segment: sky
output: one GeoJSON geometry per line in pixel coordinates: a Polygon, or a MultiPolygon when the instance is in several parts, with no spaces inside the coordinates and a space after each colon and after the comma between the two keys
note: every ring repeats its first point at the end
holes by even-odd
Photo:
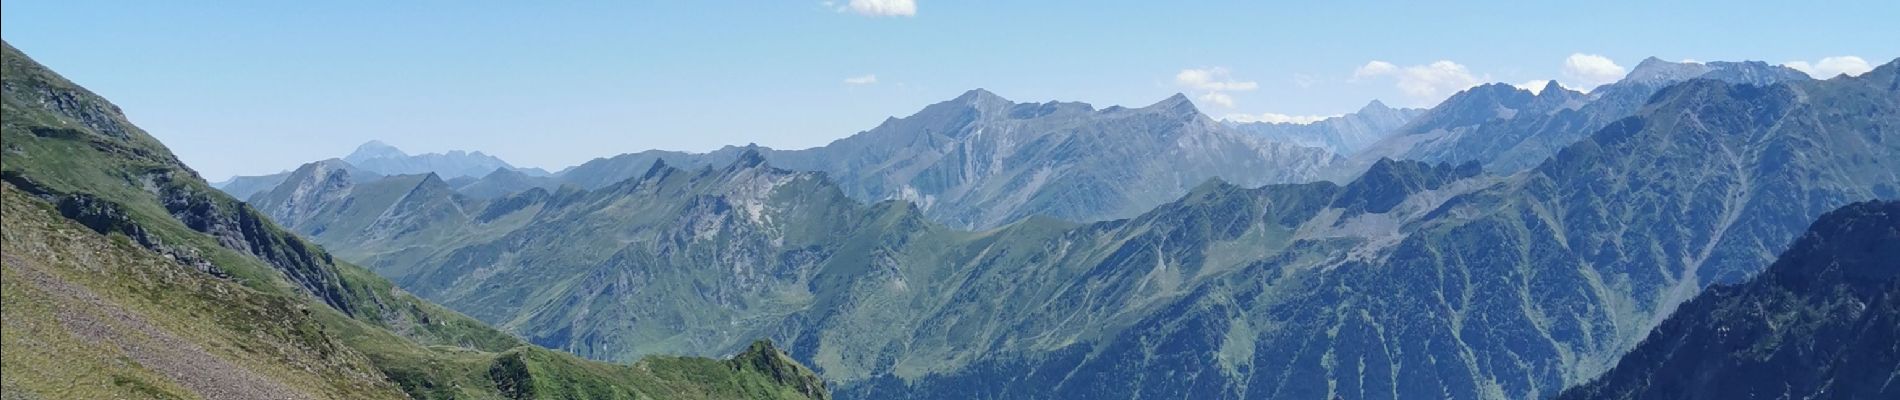
{"type": "Polygon", "coordinates": [[[1457,91],[1486,81],[1531,85],[1551,79],[1580,90],[1610,82],[1649,55],[1668,60],[1758,60],[1801,67],[1817,74],[1853,73],[1900,57],[1900,1],[1811,2],[1796,6],[1724,1],[1620,2],[1476,1],[1455,5],[1419,2],[850,0],[521,2],[511,1],[153,2],[74,0],[9,0],[0,4],[0,36],[40,62],[111,100],[208,179],[271,173],[347,153],[363,142],[378,139],[413,153],[477,149],[523,166],[556,170],[598,157],[650,149],[701,151],[750,143],[784,149],[819,146],[979,87],[1019,102],[1082,101],[1097,105],[1143,106],[1183,92],[1213,118],[1299,122],[1355,111],[1374,99],[1399,107],[1427,107],[1457,91]]]}

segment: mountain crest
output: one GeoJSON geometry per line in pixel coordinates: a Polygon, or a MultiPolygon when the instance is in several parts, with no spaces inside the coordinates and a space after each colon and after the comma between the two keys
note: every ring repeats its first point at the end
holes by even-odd
{"type": "Polygon", "coordinates": [[[825,399],[830,396],[823,380],[810,370],[798,364],[767,340],[754,341],[744,352],[736,355],[726,362],[735,370],[756,372],[780,385],[792,387],[806,397],[814,399],[825,399]]]}
{"type": "Polygon", "coordinates": [[[350,154],[343,159],[352,163],[359,163],[363,161],[375,159],[404,157],[408,156],[405,152],[393,146],[387,144],[378,140],[371,140],[360,145],[350,154]]]}
{"type": "Polygon", "coordinates": [[[1200,111],[1187,96],[1181,93],[1176,93],[1158,102],[1143,108],[1144,109],[1177,117],[1186,118],[1193,118],[1202,115],[1200,111]]]}
{"type": "Polygon", "coordinates": [[[1628,82],[1652,85],[1663,84],[1690,79],[1708,72],[1710,68],[1707,64],[1668,62],[1653,56],[1645,59],[1634,68],[1620,83],[1628,82]]]}
{"type": "Polygon", "coordinates": [[[518,176],[525,177],[528,175],[514,169],[502,167],[498,167],[488,174],[483,176],[482,179],[488,179],[510,177],[518,176]]]}
{"type": "Polygon", "coordinates": [[[1357,179],[1347,184],[1338,198],[1333,202],[1333,207],[1346,209],[1348,214],[1388,212],[1414,193],[1438,189],[1452,182],[1479,175],[1482,171],[1480,164],[1474,161],[1454,166],[1448,163],[1430,164],[1418,161],[1381,158],[1357,179]]]}
{"type": "Polygon", "coordinates": [[[967,91],[952,100],[956,102],[970,104],[1009,103],[1010,101],[984,88],[976,88],[967,91]]]}
{"type": "Polygon", "coordinates": [[[1879,286],[1900,276],[1900,248],[1891,244],[1900,243],[1900,201],[1889,200],[1855,203],[1824,215],[1817,219],[1808,232],[1792,245],[1790,253],[1825,254],[1829,257],[1819,257],[1787,259],[1769,268],[1770,273],[1781,278],[1804,282],[1819,279],[1857,285],[1879,286]]]}
{"type": "Polygon", "coordinates": [[[1389,112],[1393,109],[1381,101],[1376,99],[1374,99],[1357,111],[1358,113],[1389,112]]]}
{"type": "Polygon", "coordinates": [[[665,160],[660,158],[656,158],[650,167],[641,176],[640,180],[650,180],[656,177],[676,171],[676,169],[667,164],[665,160]]]}
{"type": "Polygon", "coordinates": [[[1544,87],[1537,94],[1541,96],[1548,94],[1571,92],[1571,91],[1561,85],[1558,81],[1553,79],[1548,81],[1544,87]]]}
{"type": "Polygon", "coordinates": [[[736,169],[748,169],[769,166],[759,147],[755,144],[748,144],[733,162],[729,168],[736,169]]]}

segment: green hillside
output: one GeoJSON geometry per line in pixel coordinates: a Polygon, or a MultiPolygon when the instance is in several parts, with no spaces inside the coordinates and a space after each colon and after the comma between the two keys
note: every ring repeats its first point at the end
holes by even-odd
{"type": "Polygon", "coordinates": [[[823,383],[770,345],[756,344],[729,361],[658,356],[629,365],[603,364],[537,348],[472,319],[415,298],[365,270],[337,261],[320,248],[280,229],[259,212],[213,189],[154,139],[128,122],[117,107],[37,64],[8,44],[4,54],[4,118],[0,120],[0,178],[4,178],[5,229],[4,390],[12,398],[827,398],[823,383]]]}

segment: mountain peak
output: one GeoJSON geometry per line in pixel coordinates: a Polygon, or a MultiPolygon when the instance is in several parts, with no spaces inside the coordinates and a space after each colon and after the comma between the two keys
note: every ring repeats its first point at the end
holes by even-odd
{"type": "Polygon", "coordinates": [[[1474,161],[1458,165],[1446,163],[1433,164],[1414,160],[1397,160],[1381,157],[1361,176],[1345,185],[1341,194],[1333,203],[1334,207],[1347,209],[1348,214],[1371,213],[1385,213],[1402,203],[1406,198],[1415,193],[1438,189],[1452,182],[1482,174],[1482,166],[1474,161]]]}
{"type": "Polygon", "coordinates": [[[756,144],[748,144],[733,163],[733,168],[740,169],[748,169],[766,165],[767,161],[756,144]]]}
{"type": "Polygon", "coordinates": [[[443,188],[449,188],[445,180],[438,174],[434,172],[428,172],[423,175],[419,185],[425,185],[433,187],[435,186],[439,186],[443,188]]]}
{"type": "Polygon", "coordinates": [[[1385,104],[1380,100],[1374,99],[1360,109],[1358,113],[1380,112],[1392,110],[1389,106],[1385,104]]]}
{"type": "Polygon", "coordinates": [[[1536,101],[1539,97],[1529,91],[1510,84],[1500,83],[1489,83],[1461,91],[1444,100],[1407,124],[1402,130],[1411,134],[1423,133],[1434,130],[1481,124],[1492,120],[1513,118],[1517,111],[1536,101]]]}
{"type": "Polygon", "coordinates": [[[379,140],[370,140],[358,146],[355,151],[360,152],[369,152],[392,151],[400,152],[400,150],[393,146],[379,140]]]}
{"type": "Polygon", "coordinates": [[[759,373],[779,385],[791,388],[806,397],[820,399],[828,398],[826,384],[817,374],[797,363],[788,355],[774,346],[769,340],[754,341],[745,351],[733,356],[728,362],[733,369],[759,373]]]}
{"type": "Polygon", "coordinates": [[[1669,62],[1661,59],[1655,56],[1649,56],[1640,61],[1634,69],[1655,68],[1659,68],[1676,64],[1678,63],[1669,62]]]}
{"type": "Polygon", "coordinates": [[[360,145],[350,154],[343,159],[352,163],[359,163],[364,160],[384,158],[404,157],[408,155],[401,150],[378,140],[371,140],[360,145]]]}
{"type": "Polygon", "coordinates": [[[1547,81],[1546,85],[1537,93],[1540,95],[1544,95],[1556,93],[1562,93],[1569,92],[1568,88],[1564,88],[1557,80],[1552,79],[1552,80],[1547,81]]]}
{"type": "Polygon", "coordinates": [[[670,166],[663,158],[655,158],[653,162],[645,173],[641,175],[640,180],[650,180],[657,176],[661,176],[673,172],[675,169],[670,166]]]}
{"type": "Polygon", "coordinates": [[[1151,107],[1158,106],[1163,106],[1163,107],[1176,105],[1184,103],[1191,104],[1191,100],[1183,93],[1178,92],[1152,105],[1151,107]]]}
{"type": "Polygon", "coordinates": [[[1181,116],[1188,116],[1201,114],[1198,109],[1187,96],[1181,93],[1175,93],[1175,94],[1160,101],[1144,108],[1144,109],[1164,112],[1181,116]]]}
{"type": "Polygon", "coordinates": [[[1654,84],[1681,81],[1696,77],[1708,72],[1710,68],[1707,64],[1693,63],[1681,63],[1665,61],[1653,56],[1645,59],[1632,69],[1622,81],[1654,84]]]}
{"type": "Polygon", "coordinates": [[[968,104],[979,104],[1000,102],[1006,103],[1010,101],[983,88],[976,88],[967,91],[954,99],[952,101],[968,104]]]}
{"type": "Polygon", "coordinates": [[[1874,69],[1866,73],[1856,77],[1856,78],[1868,80],[1872,82],[1886,82],[1888,86],[1889,90],[1900,90],[1900,58],[1896,58],[1885,63],[1875,67],[1874,69]]]}
{"type": "Polygon", "coordinates": [[[490,179],[519,176],[526,177],[526,174],[511,168],[503,167],[498,167],[488,174],[484,175],[482,179],[490,179]]]}
{"type": "Polygon", "coordinates": [[[1529,91],[1510,84],[1499,82],[1493,82],[1480,85],[1466,90],[1475,93],[1481,93],[1499,95],[1515,94],[1519,91],[1530,95],[1529,91]]]}

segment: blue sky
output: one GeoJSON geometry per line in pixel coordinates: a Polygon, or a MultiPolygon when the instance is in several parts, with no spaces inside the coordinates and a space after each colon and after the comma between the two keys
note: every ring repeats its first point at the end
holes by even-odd
{"type": "Polygon", "coordinates": [[[111,99],[209,179],[274,172],[347,152],[366,140],[379,139],[414,153],[460,149],[485,151],[520,165],[556,169],[597,157],[652,148],[699,151],[746,142],[788,149],[817,146],[980,86],[1019,102],[1058,100],[1141,106],[1183,91],[1215,118],[1292,118],[1349,113],[1376,98],[1396,106],[1427,106],[1472,82],[1557,80],[1571,86],[1588,86],[1651,55],[1666,59],[1800,61],[1819,69],[1855,69],[1831,57],[1854,56],[1876,65],[1900,56],[1900,1],[1822,2],[1786,5],[1707,1],[1653,2],[1390,2],[992,1],[978,0],[494,2],[481,1],[167,2],[8,0],[0,11],[0,36],[52,68],[111,99]]]}

